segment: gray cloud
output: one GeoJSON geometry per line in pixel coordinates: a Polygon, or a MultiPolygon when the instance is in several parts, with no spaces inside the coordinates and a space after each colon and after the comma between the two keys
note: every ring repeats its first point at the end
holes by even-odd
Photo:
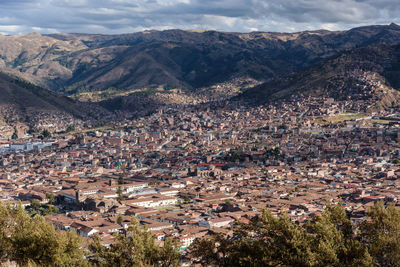
{"type": "Polygon", "coordinates": [[[43,33],[62,32],[107,33],[121,33],[139,31],[147,29],[168,29],[172,28],[191,29],[210,29],[226,31],[297,31],[323,28],[335,30],[370,24],[387,24],[391,22],[400,23],[400,5],[397,0],[261,0],[1,0],[0,5],[0,33],[7,34],[25,33],[35,31],[43,33]]]}

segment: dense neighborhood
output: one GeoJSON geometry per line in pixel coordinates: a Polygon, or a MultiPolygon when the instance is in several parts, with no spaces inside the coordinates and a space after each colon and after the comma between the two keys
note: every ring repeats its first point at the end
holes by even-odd
{"type": "Polygon", "coordinates": [[[87,240],[96,235],[104,246],[112,246],[116,233],[125,233],[133,215],[142,226],[153,233],[161,247],[166,237],[176,240],[182,255],[181,264],[191,264],[190,247],[197,240],[216,234],[231,236],[236,225],[246,223],[265,208],[276,214],[287,213],[293,222],[303,224],[312,217],[319,216],[327,205],[341,203],[355,224],[362,222],[369,207],[379,201],[398,204],[400,168],[400,117],[396,116],[397,110],[363,113],[358,110],[366,109],[370,102],[357,102],[351,99],[336,102],[333,98],[318,98],[297,96],[274,105],[250,107],[233,102],[218,101],[196,106],[187,105],[162,107],[156,113],[127,122],[121,122],[110,130],[97,130],[52,136],[41,140],[26,136],[17,140],[3,140],[0,144],[0,199],[11,205],[21,203],[28,211],[42,214],[57,229],[75,231],[87,240]]]}

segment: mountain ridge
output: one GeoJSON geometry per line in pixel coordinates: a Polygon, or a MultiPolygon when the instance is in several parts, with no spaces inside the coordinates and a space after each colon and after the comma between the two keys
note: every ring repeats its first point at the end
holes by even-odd
{"type": "Polygon", "coordinates": [[[0,69],[23,78],[46,88],[71,94],[88,91],[100,91],[112,88],[123,91],[146,87],[151,88],[157,87],[176,88],[191,90],[230,80],[234,77],[250,77],[261,81],[280,77],[317,63],[340,52],[358,47],[382,43],[392,45],[400,43],[400,26],[393,24],[358,27],[345,31],[331,31],[321,30],[292,33],[268,33],[264,32],[236,33],[209,31],[189,31],[179,30],[149,31],[118,35],[80,34],[56,34],[44,35],[36,34],[17,36],[0,36],[0,69]]]}

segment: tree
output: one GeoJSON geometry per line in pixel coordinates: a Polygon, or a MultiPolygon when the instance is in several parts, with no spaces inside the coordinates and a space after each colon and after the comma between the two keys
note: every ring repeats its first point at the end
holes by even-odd
{"type": "Polygon", "coordinates": [[[233,260],[232,255],[237,252],[239,243],[225,238],[222,234],[217,234],[211,237],[202,239],[196,241],[192,249],[192,255],[195,259],[199,259],[202,265],[225,266],[236,266],[231,264],[233,260]]]}
{"type": "Polygon", "coordinates": [[[183,198],[185,203],[187,203],[191,202],[191,198],[187,195],[186,194],[183,198]]]}
{"type": "Polygon", "coordinates": [[[36,199],[33,199],[30,206],[34,209],[37,210],[41,207],[41,206],[40,202],[36,199]]]}
{"type": "Polygon", "coordinates": [[[315,265],[315,258],[309,246],[309,239],[305,232],[296,225],[291,222],[288,216],[275,217],[269,211],[264,211],[262,215],[258,218],[254,218],[252,222],[248,225],[242,225],[236,232],[236,238],[226,240],[221,235],[217,235],[208,241],[202,240],[195,244],[193,255],[200,258],[203,264],[216,264],[220,266],[311,266],[315,265]]]}
{"type": "Polygon", "coordinates": [[[126,182],[124,182],[124,178],[122,174],[121,176],[119,176],[118,180],[118,184],[121,185],[122,185],[126,182]]]}
{"type": "Polygon", "coordinates": [[[346,213],[341,204],[334,206],[328,205],[321,216],[315,217],[311,222],[307,223],[305,227],[307,231],[313,238],[311,239],[309,244],[316,255],[316,260],[319,266],[370,266],[372,263],[372,259],[366,246],[353,238],[353,226],[351,220],[347,217],[346,213]]]}
{"type": "Polygon", "coordinates": [[[288,125],[282,124],[278,126],[278,129],[282,129],[285,130],[289,127],[286,126],[288,125]]]}
{"type": "Polygon", "coordinates": [[[15,140],[18,139],[18,134],[16,129],[12,135],[11,139],[15,140]]]}
{"type": "Polygon", "coordinates": [[[124,198],[122,190],[120,186],[119,186],[117,190],[118,197],[117,198],[118,201],[122,201],[126,198],[124,198]]]}
{"type": "Polygon", "coordinates": [[[123,221],[123,218],[120,214],[117,218],[117,224],[122,225],[123,221]]]}
{"type": "Polygon", "coordinates": [[[193,257],[199,259],[201,263],[222,266],[372,266],[372,259],[366,246],[353,238],[353,230],[351,222],[347,217],[342,206],[328,206],[322,215],[303,226],[295,225],[285,213],[277,217],[264,210],[261,216],[253,218],[249,225],[243,225],[237,229],[233,238],[227,239],[220,235],[196,242],[193,248],[193,257]]]}
{"type": "Polygon", "coordinates": [[[126,235],[122,234],[118,234],[114,244],[108,248],[101,245],[99,236],[95,237],[89,247],[93,254],[91,258],[91,263],[95,266],[119,266],[123,267],[128,266],[177,266],[179,255],[176,248],[171,241],[166,241],[164,247],[160,248],[155,242],[155,239],[151,232],[146,229],[141,228],[138,220],[133,216],[131,223],[127,230],[126,235]]]}
{"type": "Polygon", "coordinates": [[[43,138],[47,138],[51,137],[51,132],[50,134],[49,130],[46,129],[42,131],[42,136],[43,138]]]}
{"type": "Polygon", "coordinates": [[[400,266],[400,210],[393,205],[389,205],[385,207],[383,202],[379,202],[370,208],[368,212],[368,219],[361,224],[360,229],[360,235],[363,241],[368,245],[370,253],[374,259],[374,263],[379,266],[400,266]]]}
{"type": "Polygon", "coordinates": [[[228,205],[232,205],[234,203],[229,199],[227,199],[227,201],[226,199],[224,203],[228,205]]]}
{"type": "Polygon", "coordinates": [[[55,197],[54,194],[50,193],[46,193],[46,197],[48,200],[49,204],[53,204],[54,202],[55,197]]]}
{"type": "Polygon", "coordinates": [[[41,213],[41,215],[45,215],[43,216],[56,213],[60,212],[59,211],[59,209],[53,205],[47,205],[47,209],[46,207],[41,213]]]}
{"type": "Polygon", "coordinates": [[[42,216],[36,216],[32,218],[25,212],[21,205],[15,207],[7,206],[0,202],[0,212],[1,216],[0,221],[0,252],[1,260],[9,259],[14,260],[21,266],[33,265],[46,266],[86,266],[87,262],[84,259],[83,250],[81,250],[81,239],[77,234],[70,232],[56,231],[52,225],[46,222],[42,216]]]}
{"type": "Polygon", "coordinates": [[[158,261],[158,265],[163,267],[178,266],[179,260],[179,254],[177,250],[177,245],[175,241],[174,243],[171,239],[167,238],[164,243],[163,247],[160,249],[158,261]]]}
{"type": "Polygon", "coordinates": [[[8,208],[0,201],[0,263],[8,259],[8,254],[11,248],[10,239],[9,241],[8,234],[8,223],[9,225],[8,219],[10,215],[10,212],[8,208]]]}
{"type": "Polygon", "coordinates": [[[66,128],[65,132],[67,132],[67,133],[75,131],[75,126],[76,125],[72,124],[70,125],[66,128]]]}

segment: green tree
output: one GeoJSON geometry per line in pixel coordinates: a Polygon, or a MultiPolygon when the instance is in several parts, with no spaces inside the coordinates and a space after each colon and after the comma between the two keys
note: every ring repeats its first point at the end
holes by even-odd
{"type": "Polygon", "coordinates": [[[41,215],[45,215],[54,214],[59,212],[59,209],[53,205],[47,205],[47,208],[43,209],[41,213],[41,215]]]}
{"type": "Polygon", "coordinates": [[[12,135],[11,139],[15,140],[18,139],[18,134],[16,129],[12,135]]]}
{"type": "Polygon", "coordinates": [[[46,266],[84,266],[88,264],[84,259],[83,251],[81,248],[81,239],[76,233],[68,232],[56,231],[52,225],[46,222],[42,216],[36,216],[32,218],[25,212],[21,205],[14,207],[6,206],[0,202],[0,212],[2,216],[0,220],[0,233],[1,237],[0,246],[0,251],[3,259],[15,260],[21,266],[33,265],[46,266]]]}
{"type": "Polygon", "coordinates": [[[367,247],[353,238],[353,230],[351,222],[347,217],[343,207],[339,206],[328,206],[321,217],[316,217],[304,226],[300,226],[292,222],[286,214],[275,216],[268,211],[264,211],[259,217],[253,218],[249,225],[243,225],[236,230],[234,238],[227,239],[220,235],[196,242],[193,248],[193,256],[205,265],[232,266],[355,266],[372,266],[372,259],[368,252],[367,247]]]}
{"type": "Polygon", "coordinates": [[[9,222],[8,222],[10,214],[9,210],[0,200],[0,263],[8,259],[8,254],[10,250],[11,246],[10,241],[8,237],[8,228],[9,222]]]}
{"type": "Polygon", "coordinates": [[[117,224],[122,225],[123,221],[123,218],[120,214],[117,218],[117,224]]]}
{"type": "Polygon", "coordinates": [[[121,185],[122,185],[126,182],[124,182],[124,178],[122,174],[121,176],[119,176],[118,180],[118,184],[121,185]]]}
{"type": "MultiPolygon", "coordinates": [[[[192,248],[192,257],[197,260],[201,261],[202,265],[223,266],[235,266],[234,263],[233,254],[238,252],[239,246],[242,241],[234,241],[227,239],[221,234],[217,234],[211,237],[197,240],[192,248]]],[[[242,266],[241,264],[236,266],[242,266]]]]}
{"type": "Polygon", "coordinates": [[[101,245],[100,240],[98,236],[95,237],[90,245],[90,248],[93,253],[91,261],[94,266],[119,266],[123,267],[128,266],[177,266],[178,259],[179,255],[176,248],[170,241],[166,241],[164,248],[160,248],[155,242],[155,239],[151,232],[146,229],[141,228],[138,220],[134,216],[129,227],[128,227],[126,235],[118,234],[114,244],[108,248],[101,245]]]}
{"type": "Polygon", "coordinates": [[[203,264],[209,264],[223,266],[314,266],[316,263],[315,255],[313,254],[309,245],[309,238],[306,232],[290,221],[290,218],[286,215],[275,217],[269,211],[264,211],[259,218],[255,218],[249,225],[243,225],[237,230],[236,235],[239,239],[226,240],[221,235],[217,235],[207,241],[201,240],[195,244],[193,254],[195,257],[200,258],[203,264]]]}
{"type": "Polygon", "coordinates": [[[120,186],[119,186],[117,190],[118,197],[117,198],[118,201],[122,201],[126,198],[124,198],[122,190],[120,186]]]}
{"type": "Polygon", "coordinates": [[[179,260],[179,254],[177,250],[177,243],[172,241],[171,239],[167,238],[164,243],[163,247],[160,250],[158,255],[157,264],[155,264],[163,267],[178,266],[179,260]]]}
{"type": "Polygon", "coordinates": [[[368,219],[361,224],[360,229],[360,235],[362,239],[369,247],[369,251],[374,259],[374,263],[379,266],[400,266],[400,210],[393,205],[389,205],[385,207],[383,202],[379,202],[370,208],[368,212],[368,219]]]}
{"type": "Polygon", "coordinates": [[[46,193],[46,197],[48,200],[49,204],[53,204],[54,202],[55,197],[54,194],[50,193],[46,193]]]}
{"type": "Polygon", "coordinates": [[[51,137],[51,132],[50,134],[49,130],[46,129],[42,131],[42,136],[43,138],[47,138],[51,137]]]}
{"type": "Polygon", "coordinates": [[[351,221],[347,216],[345,211],[341,205],[334,206],[328,205],[320,217],[315,217],[312,221],[305,226],[308,232],[312,237],[309,244],[316,256],[317,265],[322,266],[372,266],[372,259],[368,252],[367,247],[353,238],[353,226],[351,221]]]}
{"type": "Polygon", "coordinates": [[[66,128],[65,132],[67,132],[67,133],[75,131],[75,125],[72,124],[70,125],[66,128]]]}

